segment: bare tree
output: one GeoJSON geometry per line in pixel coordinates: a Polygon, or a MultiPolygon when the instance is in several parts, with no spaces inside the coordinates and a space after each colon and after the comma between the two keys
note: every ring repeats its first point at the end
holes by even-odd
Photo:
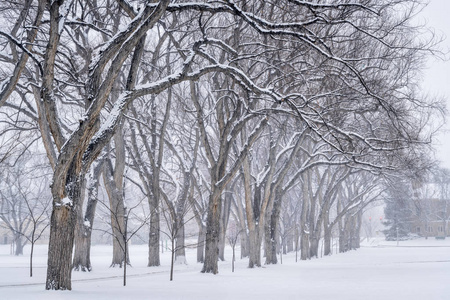
{"type": "Polygon", "coordinates": [[[38,165],[39,159],[31,160],[32,154],[21,155],[15,166],[3,167],[0,185],[0,219],[2,222],[0,226],[10,231],[14,237],[15,255],[22,255],[24,246],[29,242],[31,246],[30,255],[30,277],[33,277],[33,257],[35,244],[43,235],[46,231],[49,225],[49,210],[51,199],[47,192],[47,188],[49,183],[45,174],[46,168],[38,165]]]}
{"type": "Polygon", "coordinates": [[[241,232],[234,222],[229,225],[229,228],[227,232],[228,232],[226,237],[229,243],[232,248],[232,272],[234,272],[235,268],[235,263],[236,259],[235,250],[239,235],[241,232]]]}
{"type": "Polygon", "coordinates": [[[121,127],[123,114],[131,103],[138,98],[160,94],[177,85],[188,92],[198,125],[206,168],[198,169],[206,176],[210,186],[206,232],[205,262],[203,272],[216,274],[223,190],[245,163],[246,157],[272,115],[287,114],[299,121],[331,149],[327,156],[342,155],[347,160],[373,168],[390,165],[393,151],[429,141],[427,123],[436,106],[416,95],[413,78],[426,50],[434,50],[434,39],[415,39],[420,30],[409,23],[417,8],[417,0],[351,2],[331,1],[324,4],[290,0],[274,2],[261,1],[241,2],[195,2],[100,0],[95,1],[51,0],[27,1],[2,4],[1,17],[12,19],[0,33],[0,42],[5,52],[0,57],[8,72],[1,74],[0,107],[16,110],[22,107],[39,126],[41,136],[53,173],[51,190],[53,202],[46,289],[71,289],[71,259],[78,207],[82,197],[84,178],[90,167],[121,127]],[[155,35],[157,31],[170,33],[167,37],[173,45],[171,70],[158,67],[167,63],[162,56],[150,69],[144,53],[155,53],[162,36],[155,35]],[[151,73],[161,71],[157,77],[138,77],[139,72],[151,73]],[[233,142],[238,145],[239,153],[231,152],[233,142]]]}

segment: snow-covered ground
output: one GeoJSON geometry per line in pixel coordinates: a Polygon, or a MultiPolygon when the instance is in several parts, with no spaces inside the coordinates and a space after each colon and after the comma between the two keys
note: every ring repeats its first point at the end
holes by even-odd
{"type": "MultiPolygon", "coordinates": [[[[238,260],[235,272],[232,274],[230,260],[220,263],[220,273],[214,276],[200,273],[201,265],[195,262],[195,250],[188,250],[187,257],[188,265],[177,265],[173,282],[169,282],[169,251],[162,254],[162,267],[146,268],[147,252],[146,246],[132,246],[130,250],[132,266],[128,269],[127,287],[122,286],[122,269],[109,267],[111,251],[111,246],[94,246],[91,251],[94,270],[90,273],[73,272],[73,291],[45,291],[44,286],[46,267],[46,247],[38,245],[34,265],[34,277],[29,277],[27,246],[25,255],[20,257],[11,256],[9,247],[0,245],[0,299],[33,299],[84,299],[107,300],[124,299],[128,300],[149,299],[155,300],[188,299],[278,299],[300,299],[311,300],[320,299],[345,300],[356,299],[421,300],[450,299],[450,240],[421,239],[419,240],[400,242],[400,247],[396,247],[396,243],[377,240],[367,243],[359,250],[318,259],[295,262],[295,255],[283,256],[283,264],[266,266],[254,269],[247,269],[247,259],[238,260]]],[[[232,251],[227,252],[229,258],[232,251]]]]}

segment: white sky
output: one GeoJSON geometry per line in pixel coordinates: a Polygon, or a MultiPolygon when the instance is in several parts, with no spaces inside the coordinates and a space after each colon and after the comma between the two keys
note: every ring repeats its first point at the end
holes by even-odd
{"type": "MultiPolygon", "coordinates": [[[[428,68],[424,72],[423,90],[431,96],[444,97],[447,99],[447,107],[450,111],[450,61],[431,59],[428,64],[428,68]]],[[[437,35],[444,35],[445,39],[442,45],[442,49],[448,51],[450,48],[450,0],[429,0],[429,4],[418,18],[422,21],[426,21],[428,26],[434,29],[437,35]]],[[[446,124],[443,132],[440,133],[435,143],[437,151],[437,158],[442,161],[441,167],[450,168],[450,124],[446,124]]]]}

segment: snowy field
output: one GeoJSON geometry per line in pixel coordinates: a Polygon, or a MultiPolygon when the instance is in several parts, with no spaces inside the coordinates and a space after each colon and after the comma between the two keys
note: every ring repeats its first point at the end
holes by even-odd
{"type": "MultiPolygon", "coordinates": [[[[109,267],[111,251],[110,246],[93,246],[92,251],[93,273],[73,272],[73,291],[45,291],[44,286],[46,267],[46,246],[38,246],[35,259],[34,276],[29,278],[28,257],[29,246],[25,250],[25,255],[20,257],[11,256],[9,246],[0,245],[0,300],[19,299],[33,300],[38,299],[54,300],[75,299],[113,300],[118,299],[136,300],[141,299],[161,300],[182,299],[272,299],[301,299],[310,300],[321,299],[344,300],[356,299],[361,300],[375,299],[380,300],[421,300],[450,299],[450,240],[420,240],[400,242],[400,247],[396,247],[396,242],[373,241],[358,250],[319,259],[295,262],[295,255],[283,256],[283,264],[273,265],[255,269],[246,268],[247,260],[238,260],[235,272],[232,274],[230,260],[220,263],[220,273],[216,276],[200,273],[201,265],[195,262],[195,250],[188,250],[187,265],[177,265],[173,282],[169,282],[169,251],[162,254],[162,267],[146,268],[147,246],[132,246],[130,250],[132,267],[128,268],[129,274],[126,287],[122,286],[122,269],[109,267]]],[[[228,251],[229,258],[232,251],[228,251]]]]}

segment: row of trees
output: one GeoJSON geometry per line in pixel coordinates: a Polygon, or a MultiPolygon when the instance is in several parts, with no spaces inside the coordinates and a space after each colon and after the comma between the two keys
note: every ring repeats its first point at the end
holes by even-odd
{"type": "Polygon", "coordinates": [[[332,231],[338,228],[341,251],[358,246],[362,210],[382,192],[382,181],[398,170],[408,173],[428,163],[422,154],[427,151],[439,105],[420,96],[417,90],[417,72],[426,54],[435,51],[436,39],[412,24],[411,19],[421,6],[417,0],[379,1],[264,1],[220,1],[25,0],[1,4],[0,16],[6,26],[0,32],[0,42],[2,46],[0,98],[2,140],[1,161],[15,154],[17,143],[24,149],[34,143],[45,149],[52,174],[51,186],[52,208],[46,289],[71,289],[71,269],[90,270],[89,248],[100,186],[107,191],[114,241],[113,265],[126,265],[128,216],[132,207],[144,199],[149,203],[147,212],[134,217],[149,225],[149,267],[158,265],[161,216],[168,224],[178,259],[184,256],[184,225],[192,216],[198,224],[199,260],[203,261],[202,272],[217,274],[230,219],[239,227],[243,254],[249,256],[249,267],[261,266],[261,249],[264,244],[266,263],[276,263],[279,243],[288,248],[300,243],[302,259],[317,256],[319,239],[324,237],[326,254],[330,253],[332,231]],[[127,184],[134,186],[131,193],[125,193],[127,184]]]}

